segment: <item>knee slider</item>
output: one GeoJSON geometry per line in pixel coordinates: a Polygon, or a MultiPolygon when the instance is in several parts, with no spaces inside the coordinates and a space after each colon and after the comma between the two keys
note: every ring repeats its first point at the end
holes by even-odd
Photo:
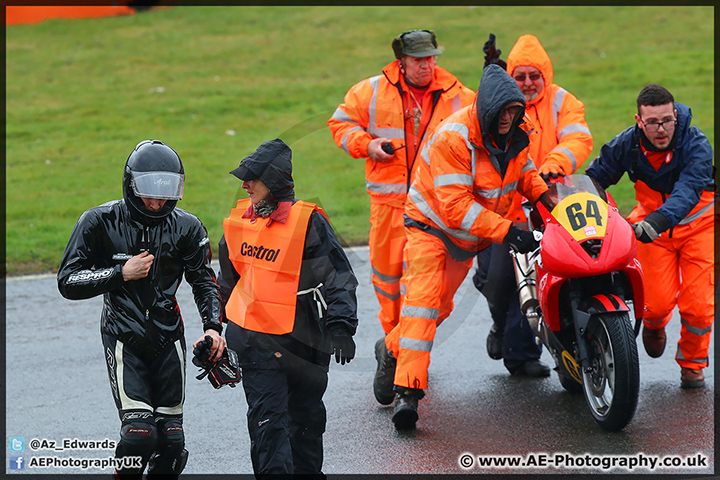
{"type": "Polygon", "coordinates": [[[157,450],[160,451],[169,450],[177,452],[179,454],[184,447],[184,433],[181,419],[173,418],[168,419],[158,418],[156,420],[158,431],[158,441],[157,450]]]}
{"type": "Polygon", "coordinates": [[[182,419],[176,418],[158,417],[156,421],[158,429],[158,442],[155,454],[150,458],[148,472],[148,479],[161,478],[167,479],[174,478],[182,472],[186,464],[188,456],[188,452],[184,448],[184,434],[182,424],[182,419]]]}
{"type": "Polygon", "coordinates": [[[156,426],[150,423],[138,422],[132,422],[122,426],[120,435],[121,439],[117,447],[117,457],[130,456],[141,456],[145,462],[155,450],[158,440],[158,435],[156,426]]]}

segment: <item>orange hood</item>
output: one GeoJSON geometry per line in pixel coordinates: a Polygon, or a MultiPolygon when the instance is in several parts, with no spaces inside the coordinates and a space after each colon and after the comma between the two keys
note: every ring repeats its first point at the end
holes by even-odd
{"type": "Polygon", "coordinates": [[[542,100],[553,81],[553,72],[552,63],[547,53],[542,46],[537,38],[531,34],[526,34],[519,38],[508,55],[507,64],[507,70],[511,75],[515,68],[521,66],[531,66],[537,68],[543,76],[545,86],[540,94],[532,101],[528,104],[533,104],[542,100]]]}

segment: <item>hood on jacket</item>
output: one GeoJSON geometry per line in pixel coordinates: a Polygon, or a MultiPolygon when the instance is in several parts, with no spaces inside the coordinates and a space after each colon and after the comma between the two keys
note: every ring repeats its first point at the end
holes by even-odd
{"type": "Polygon", "coordinates": [[[676,136],[684,141],[686,141],[689,137],[689,130],[691,126],[692,118],[692,113],[690,107],[678,102],[675,102],[675,108],[677,111],[677,117],[678,123],[676,127],[676,136]]]}
{"type": "MultiPolygon", "coordinates": [[[[513,78],[500,66],[492,64],[484,69],[476,98],[476,111],[482,134],[484,144],[491,152],[496,149],[492,146],[491,134],[497,134],[497,122],[500,110],[511,102],[520,102],[525,109],[526,102],[522,92],[513,78]]],[[[517,131],[517,127],[522,121],[522,115],[518,115],[508,135],[509,138],[517,131]]]]}
{"type": "Polygon", "coordinates": [[[262,143],[254,152],[243,159],[238,167],[229,172],[241,180],[248,181],[255,179],[261,180],[268,188],[276,202],[294,201],[294,182],[292,176],[291,149],[279,138],[262,143]]]}
{"type": "Polygon", "coordinates": [[[529,66],[537,68],[543,76],[545,86],[538,96],[529,103],[531,104],[539,102],[544,96],[549,87],[553,82],[553,72],[552,63],[547,53],[535,36],[531,34],[521,35],[508,55],[507,64],[507,71],[511,76],[515,69],[520,66],[529,66]]]}

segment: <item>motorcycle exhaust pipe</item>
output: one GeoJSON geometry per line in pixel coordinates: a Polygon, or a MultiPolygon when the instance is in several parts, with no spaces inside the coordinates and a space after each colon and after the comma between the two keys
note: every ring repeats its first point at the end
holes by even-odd
{"type": "MultiPolygon", "coordinates": [[[[516,254],[514,265],[517,283],[517,290],[519,297],[521,311],[530,321],[530,308],[534,312],[539,305],[537,298],[536,281],[536,276],[534,268],[530,271],[530,265],[529,254],[516,254]]],[[[537,313],[534,313],[535,318],[535,322],[537,322],[537,313]]]]}
{"type": "Polygon", "coordinates": [[[540,317],[535,305],[530,305],[524,313],[525,316],[531,328],[535,333],[539,335],[541,333],[539,329],[539,325],[540,317]]]}

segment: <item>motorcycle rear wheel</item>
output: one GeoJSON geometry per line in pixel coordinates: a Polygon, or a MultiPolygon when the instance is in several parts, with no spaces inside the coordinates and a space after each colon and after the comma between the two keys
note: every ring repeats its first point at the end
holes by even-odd
{"type": "Polygon", "coordinates": [[[639,387],[639,363],[635,335],[627,312],[607,312],[593,315],[588,322],[585,337],[591,371],[583,373],[583,392],[588,406],[596,422],[609,431],[619,431],[628,424],[634,415],[638,403],[639,387]]]}

